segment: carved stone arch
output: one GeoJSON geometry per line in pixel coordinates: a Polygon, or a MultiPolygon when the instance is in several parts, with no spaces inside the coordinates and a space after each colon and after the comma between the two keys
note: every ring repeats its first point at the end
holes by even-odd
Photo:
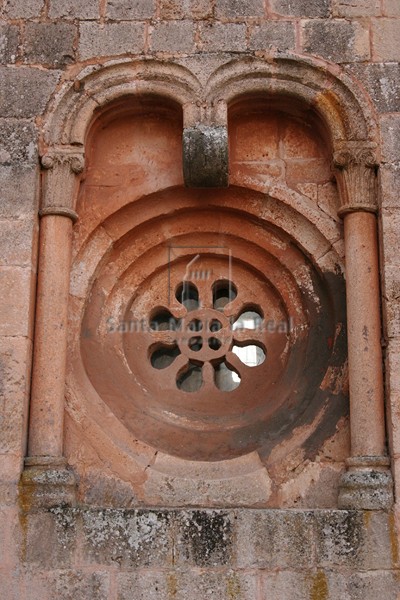
{"type": "Polygon", "coordinates": [[[196,102],[201,96],[201,86],[194,74],[182,66],[148,59],[150,60],[112,62],[101,65],[88,66],[72,80],[65,81],[57,92],[46,115],[43,130],[43,144],[48,145],[84,146],[85,137],[95,112],[121,97],[136,96],[143,94],[169,98],[182,106],[196,107],[196,102]]]}
{"type": "Polygon", "coordinates": [[[213,105],[223,99],[228,106],[241,96],[254,97],[258,95],[297,99],[319,114],[330,134],[334,150],[339,149],[343,143],[363,141],[377,147],[379,138],[377,120],[372,104],[358,84],[337,66],[322,60],[300,57],[288,54],[280,54],[266,59],[250,58],[236,60],[226,63],[214,71],[207,83],[204,94],[209,104],[213,105]]]}
{"type": "MultiPolygon", "coordinates": [[[[382,369],[379,341],[380,323],[375,212],[377,208],[375,173],[377,143],[376,124],[366,100],[359,100],[351,81],[323,62],[286,57],[278,57],[270,61],[247,59],[229,63],[217,69],[203,90],[196,76],[184,67],[151,60],[114,62],[101,67],[87,67],[75,80],[66,82],[57,93],[45,119],[42,164],[46,171],[43,192],[39,278],[30,435],[25,484],[58,481],[57,501],[70,501],[74,478],[65,467],[62,432],[66,370],[68,303],[72,221],[76,220],[75,203],[87,133],[96,113],[100,114],[119,99],[145,95],[168,98],[182,107],[184,128],[183,148],[185,181],[188,186],[225,187],[227,183],[227,122],[228,110],[238,98],[263,96],[290,97],[311,108],[318,114],[330,133],[341,196],[341,214],[345,219],[348,322],[352,332],[349,345],[350,371],[352,458],[348,461],[349,471],[343,482],[340,504],[344,506],[379,508],[389,506],[391,499],[391,483],[385,451],[382,369]],[[367,348],[363,356],[358,355],[361,342],[367,348]],[[52,333],[55,328],[63,332],[56,340],[52,333]],[[57,357],[50,368],[49,356],[57,357]],[[365,244],[365,231],[369,243],[365,244]]],[[[307,212],[306,198],[271,187],[262,190],[248,183],[265,202],[285,204],[305,222],[310,233],[316,228],[318,240],[326,234],[317,226],[318,216],[307,212]]],[[[323,269],[329,262],[328,271],[341,262],[337,252],[328,245],[325,251],[311,257],[323,269]]],[[[249,463],[240,456],[236,472],[245,476],[259,467],[258,458],[253,456],[249,463]]],[[[158,482],[164,484],[173,475],[161,464],[158,482]]],[[[224,208],[224,196],[221,190],[215,194],[217,210],[224,208]]],[[[194,465],[178,463],[175,471],[188,473],[194,465]]],[[[200,204],[208,195],[195,196],[200,204]]],[[[108,250],[108,233],[102,241],[108,250]]],[[[91,421],[87,414],[81,414],[82,420],[91,421]]],[[[51,490],[49,502],[55,497],[51,490]]]]}

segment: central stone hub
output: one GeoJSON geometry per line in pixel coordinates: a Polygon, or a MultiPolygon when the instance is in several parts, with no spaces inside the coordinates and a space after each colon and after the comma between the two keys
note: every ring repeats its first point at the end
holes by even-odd
{"type": "Polygon", "coordinates": [[[182,353],[192,360],[204,362],[223,358],[230,349],[232,342],[232,326],[230,320],[218,310],[202,308],[194,311],[190,311],[182,320],[182,325],[177,337],[178,346],[182,353]]]}

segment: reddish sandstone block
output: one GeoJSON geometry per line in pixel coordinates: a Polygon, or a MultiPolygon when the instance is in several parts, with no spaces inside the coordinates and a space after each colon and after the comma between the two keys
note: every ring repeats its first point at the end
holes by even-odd
{"type": "Polygon", "coordinates": [[[278,123],[276,119],[266,118],[258,118],[251,115],[238,118],[232,125],[230,131],[231,141],[231,158],[232,162],[236,162],[257,161],[262,162],[273,159],[278,157],[279,140],[278,133],[278,123]]]}

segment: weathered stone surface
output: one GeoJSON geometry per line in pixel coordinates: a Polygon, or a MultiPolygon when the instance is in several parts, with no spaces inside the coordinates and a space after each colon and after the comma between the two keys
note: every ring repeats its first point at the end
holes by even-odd
{"type": "Polygon", "coordinates": [[[378,111],[383,113],[386,112],[400,112],[400,97],[398,93],[398,83],[400,76],[400,65],[396,63],[382,64],[368,64],[366,65],[358,63],[350,66],[350,70],[363,84],[372,98],[378,111]]]}
{"type": "MultiPolygon", "coordinates": [[[[0,454],[12,454],[19,455],[23,454],[26,434],[26,425],[28,413],[28,398],[30,383],[30,366],[32,347],[31,342],[25,338],[19,337],[2,337],[1,342],[0,365],[0,421],[1,425],[0,454]]],[[[3,464],[2,479],[6,482],[9,478],[4,465],[3,464]]]]}
{"type": "Polygon", "coordinates": [[[271,569],[276,568],[301,568],[310,566],[314,561],[313,547],[314,543],[314,520],[311,512],[286,510],[278,511],[254,511],[248,513],[244,510],[238,514],[237,525],[237,546],[241,549],[236,560],[241,568],[271,569]]]}
{"type": "MultiPolygon", "coordinates": [[[[383,240],[383,253],[385,265],[388,269],[395,267],[400,268],[400,254],[398,250],[398,233],[400,229],[400,207],[395,207],[393,208],[383,208],[381,214],[382,226],[385,232],[385,236],[383,240]]],[[[398,187],[394,187],[394,190],[399,189],[398,187]]]]}
{"type": "Polygon", "coordinates": [[[162,511],[130,511],[106,510],[94,510],[82,513],[83,527],[85,563],[92,564],[117,565],[130,568],[157,565],[170,566],[173,560],[171,521],[171,515],[162,511]]]}
{"type": "Polygon", "coordinates": [[[255,17],[264,16],[264,4],[262,0],[216,0],[215,10],[217,18],[226,19],[230,19],[248,17],[255,17]]]}
{"type": "Polygon", "coordinates": [[[32,329],[32,314],[30,308],[32,304],[32,293],[33,289],[32,284],[33,275],[30,268],[14,267],[0,267],[0,288],[2,291],[0,298],[0,313],[2,317],[0,324],[0,335],[11,336],[30,336],[32,329]]]}
{"type": "Polygon", "coordinates": [[[0,218],[21,218],[29,215],[33,218],[36,218],[38,205],[38,193],[39,173],[33,169],[19,169],[18,166],[0,166],[0,218]]]}
{"type": "Polygon", "coordinates": [[[10,266],[15,265],[23,267],[34,266],[33,263],[36,257],[37,229],[37,223],[31,219],[23,219],[17,220],[13,219],[3,220],[0,219],[0,266],[10,266]]]}
{"type": "Polygon", "coordinates": [[[183,135],[183,166],[185,185],[189,187],[226,187],[228,184],[228,137],[226,127],[211,127],[198,125],[197,127],[185,128],[183,135]]]}
{"type": "Polygon", "coordinates": [[[26,579],[26,584],[29,589],[29,600],[43,600],[43,598],[56,598],[59,600],[87,600],[91,599],[102,600],[110,600],[110,573],[100,571],[88,572],[78,569],[62,569],[44,574],[35,575],[29,574],[26,579]]]}
{"type": "Polygon", "coordinates": [[[29,118],[42,114],[59,77],[58,71],[51,72],[32,67],[16,68],[0,67],[0,79],[2,83],[0,90],[0,117],[8,117],[29,118]]]}
{"type": "Polygon", "coordinates": [[[123,573],[118,578],[118,600],[131,600],[134,596],[135,600],[164,600],[169,597],[178,600],[203,600],[208,597],[217,600],[229,600],[233,599],[250,600],[257,598],[258,583],[256,575],[237,573],[229,570],[207,571],[194,570],[186,568],[181,570],[155,571],[141,571],[137,573],[123,573]]]}
{"type": "Polygon", "coordinates": [[[163,600],[171,595],[178,600],[179,596],[177,578],[175,571],[153,570],[142,570],[129,573],[125,572],[117,574],[117,600],[132,600],[133,597],[136,600],[163,600]]]}
{"type": "Polygon", "coordinates": [[[166,52],[170,53],[179,52],[191,52],[194,48],[194,39],[195,29],[193,24],[189,21],[178,21],[174,22],[170,22],[160,23],[154,26],[151,36],[150,46],[152,51],[159,52],[166,52]]]}
{"type": "Polygon", "coordinates": [[[19,30],[18,26],[5,24],[0,26],[0,63],[15,63],[19,50],[19,30]]]}
{"type": "MultiPolygon", "coordinates": [[[[7,167],[17,167],[16,178],[22,168],[37,166],[38,162],[37,145],[37,140],[38,134],[37,129],[31,121],[27,121],[11,119],[0,119],[0,165],[7,167]]],[[[2,186],[2,191],[4,190],[4,186],[2,186]]]]}
{"type": "Polygon", "coordinates": [[[249,47],[255,50],[263,50],[271,48],[275,48],[281,51],[294,50],[295,44],[295,33],[294,24],[287,22],[269,22],[253,28],[250,36],[249,47]]]}
{"type": "Polygon", "coordinates": [[[329,21],[317,20],[305,21],[302,26],[303,50],[307,53],[318,55],[334,62],[355,62],[368,60],[370,54],[369,45],[369,35],[368,28],[359,22],[349,21],[342,19],[336,19],[329,21]]]}
{"type": "MultiPolygon", "coordinates": [[[[61,506],[48,511],[44,510],[36,513],[22,514],[22,528],[23,542],[22,546],[23,562],[42,570],[59,569],[65,569],[74,564],[79,540],[78,529],[79,513],[61,506]]],[[[20,503],[24,509],[30,510],[30,498],[21,493],[20,503]]]]}
{"type": "Polygon", "coordinates": [[[110,19],[121,20],[139,20],[151,18],[154,14],[156,6],[155,0],[108,0],[107,5],[107,15],[110,19]]]}
{"type": "Polygon", "coordinates": [[[246,26],[243,24],[235,24],[231,23],[227,24],[215,23],[205,23],[201,28],[201,46],[202,50],[207,52],[224,51],[242,51],[246,49],[246,26]]]}
{"type": "Polygon", "coordinates": [[[386,600],[398,600],[398,577],[395,573],[380,571],[374,571],[367,573],[358,573],[351,576],[348,581],[347,588],[348,597],[352,600],[375,600],[380,597],[386,600]]]}
{"type": "Polygon", "coordinates": [[[381,6],[379,0],[332,0],[332,14],[336,17],[354,17],[377,16],[381,14],[381,6]]]}
{"type": "Polygon", "coordinates": [[[382,141],[382,159],[384,163],[396,163],[400,162],[400,115],[396,114],[383,116],[380,118],[382,141]]]}
{"type": "Polygon", "coordinates": [[[397,19],[373,19],[371,32],[372,40],[372,57],[374,61],[383,62],[396,61],[400,61],[400,21],[397,19]]]}
{"type": "Polygon", "coordinates": [[[320,574],[319,577],[317,572],[314,574],[302,571],[288,570],[283,570],[276,572],[263,572],[262,575],[261,587],[263,595],[262,597],[271,600],[282,600],[287,598],[291,600],[302,600],[310,598],[323,599],[328,598],[327,593],[327,585],[325,576],[320,574]],[[319,595],[311,595],[313,588],[313,578],[318,577],[319,587],[319,595]]]}
{"type": "Polygon", "coordinates": [[[393,338],[400,337],[400,305],[399,301],[400,293],[400,271],[396,260],[396,262],[393,266],[387,265],[385,269],[384,282],[384,292],[386,316],[386,331],[389,338],[393,338]]]}
{"type": "Polygon", "coordinates": [[[79,55],[81,59],[85,59],[98,56],[109,56],[127,53],[134,54],[141,52],[144,45],[144,25],[141,23],[108,23],[102,27],[95,23],[87,22],[83,22],[80,27],[81,34],[78,49],[79,55]]]}
{"type": "Polygon", "coordinates": [[[384,15],[387,16],[400,16],[400,3],[396,0],[384,0],[384,15]]]}
{"type": "Polygon", "coordinates": [[[232,514],[226,511],[199,510],[187,511],[182,510],[176,514],[177,534],[175,549],[175,558],[176,564],[181,565],[189,564],[198,567],[209,567],[232,566],[234,559],[234,518],[232,514]]]}
{"type": "Polygon", "coordinates": [[[88,20],[99,18],[99,4],[98,0],[50,0],[49,11],[49,17],[53,19],[59,18],[82,19],[88,20]]]}
{"type": "Polygon", "coordinates": [[[186,18],[203,19],[211,17],[212,13],[212,4],[211,0],[191,0],[184,2],[180,0],[161,0],[160,5],[160,15],[161,19],[179,19],[186,18]]]}
{"type": "Polygon", "coordinates": [[[364,528],[363,513],[359,511],[319,511],[315,513],[316,523],[316,559],[318,564],[322,566],[345,566],[349,568],[353,568],[359,566],[361,562],[360,554],[365,535],[364,528]]]}
{"type": "Polygon", "coordinates": [[[298,0],[294,2],[291,0],[272,0],[271,5],[271,10],[275,13],[286,16],[309,17],[330,17],[330,8],[331,0],[298,0]]]}
{"type": "Polygon", "coordinates": [[[382,165],[380,169],[380,174],[382,194],[381,198],[382,200],[382,208],[400,208],[400,198],[398,191],[400,188],[400,163],[398,164],[386,165],[382,165]]]}
{"type": "Polygon", "coordinates": [[[5,15],[10,18],[22,18],[27,19],[33,17],[39,17],[44,9],[45,0],[7,0],[3,2],[4,6],[3,10],[5,15]]]}
{"type": "Polygon", "coordinates": [[[24,48],[25,61],[29,63],[49,65],[57,68],[74,62],[74,42],[77,32],[75,25],[68,23],[59,22],[57,23],[28,23],[26,27],[24,48]]]}

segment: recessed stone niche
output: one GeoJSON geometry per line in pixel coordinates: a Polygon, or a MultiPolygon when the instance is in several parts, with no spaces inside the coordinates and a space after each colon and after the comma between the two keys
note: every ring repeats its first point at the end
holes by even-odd
{"type": "Polygon", "coordinates": [[[342,269],[342,231],[337,215],[338,197],[330,166],[330,142],[318,119],[301,105],[283,98],[280,102],[244,98],[229,108],[230,187],[223,189],[186,189],[182,177],[182,112],[176,104],[158,97],[144,96],[136,101],[121,99],[96,116],[87,138],[87,167],[76,208],[80,220],[75,224],[69,316],[69,352],[67,385],[66,458],[79,475],[79,500],[87,504],[107,506],[171,506],[336,507],[338,480],[349,452],[344,279],[342,269]]]}

